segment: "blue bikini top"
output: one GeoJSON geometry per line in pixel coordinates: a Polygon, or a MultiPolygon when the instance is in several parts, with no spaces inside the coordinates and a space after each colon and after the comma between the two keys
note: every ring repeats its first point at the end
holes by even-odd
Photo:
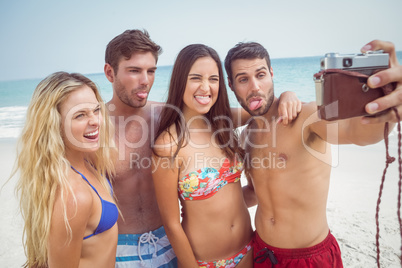
{"type": "MultiPolygon", "coordinates": [[[[102,209],[101,218],[98,225],[93,234],[91,234],[83,238],[84,240],[88,238],[103,232],[106,231],[114,226],[117,221],[118,217],[118,211],[117,207],[114,203],[104,200],[99,194],[93,185],[91,185],[84,175],[71,166],[72,169],[79,174],[80,174],[83,179],[89,184],[99,197],[101,201],[102,209]]],[[[112,187],[110,183],[110,181],[108,181],[110,186],[112,187]]]]}

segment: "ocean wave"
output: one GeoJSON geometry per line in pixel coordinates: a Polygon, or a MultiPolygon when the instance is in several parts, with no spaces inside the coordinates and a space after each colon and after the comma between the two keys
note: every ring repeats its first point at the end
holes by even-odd
{"type": "Polygon", "coordinates": [[[27,107],[23,106],[11,106],[7,107],[0,107],[0,138],[17,138],[20,134],[24,124],[26,116],[27,107]]]}

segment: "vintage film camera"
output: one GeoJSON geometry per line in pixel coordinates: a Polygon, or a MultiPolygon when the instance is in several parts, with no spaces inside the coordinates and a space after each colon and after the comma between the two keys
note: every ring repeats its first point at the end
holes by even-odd
{"type": "Polygon", "coordinates": [[[332,69],[340,69],[359,72],[365,74],[369,76],[372,75],[374,71],[378,70],[387,69],[389,60],[389,54],[380,50],[378,51],[369,51],[363,54],[347,54],[343,55],[338,53],[327,53],[324,58],[321,58],[321,70],[332,69]]]}
{"type": "Polygon", "coordinates": [[[316,90],[316,101],[318,108],[320,118],[327,120],[335,120],[348,118],[358,116],[367,115],[364,108],[366,104],[384,95],[383,89],[370,89],[367,84],[367,78],[376,72],[389,68],[389,54],[382,51],[372,51],[362,54],[350,54],[328,53],[320,61],[321,71],[314,75],[316,90]]]}

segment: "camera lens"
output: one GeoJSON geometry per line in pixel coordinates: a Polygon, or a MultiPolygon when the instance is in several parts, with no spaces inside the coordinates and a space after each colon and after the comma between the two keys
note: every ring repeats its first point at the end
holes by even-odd
{"type": "Polygon", "coordinates": [[[352,58],[344,58],[343,61],[343,67],[351,67],[353,65],[353,61],[352,58]]]}

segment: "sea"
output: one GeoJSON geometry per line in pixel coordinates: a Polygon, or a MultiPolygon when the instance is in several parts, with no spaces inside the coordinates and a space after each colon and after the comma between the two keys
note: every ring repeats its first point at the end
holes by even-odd
{"type": "MultiPolygon", "coordinates": [[[[37,85],[45,77],[34,79],[27,79],[7,81],[0,81],[0,139],[18,139],[25,121],[26,113],[33,92],[37,85]]],[[[284,91],[294,91],[303,102],[315,101],[315,87],[313,79],[313,75],[319,71],[320,67],[320,60],[321,56],[313,57],[279,58],[270,60],[274,73],[274,90],[277,97],[284,91]]],[[[153,101],[164,102],[167,98],[167,91],[173,66],[158,66],[156,73],[155,81],[150,93],[148,99],[153,101]]],[[[113,94],[111,84],[106,78],[104,73],[83,74],[96,83],[105,102],[111,99],[113,94]]],[[[232,91],[227,87],[229,96],[229,100],[232,107],[240,107],[232,91]]],[[[402,51],[397,52],[398,61],[402,64],[402,51]]]]}

